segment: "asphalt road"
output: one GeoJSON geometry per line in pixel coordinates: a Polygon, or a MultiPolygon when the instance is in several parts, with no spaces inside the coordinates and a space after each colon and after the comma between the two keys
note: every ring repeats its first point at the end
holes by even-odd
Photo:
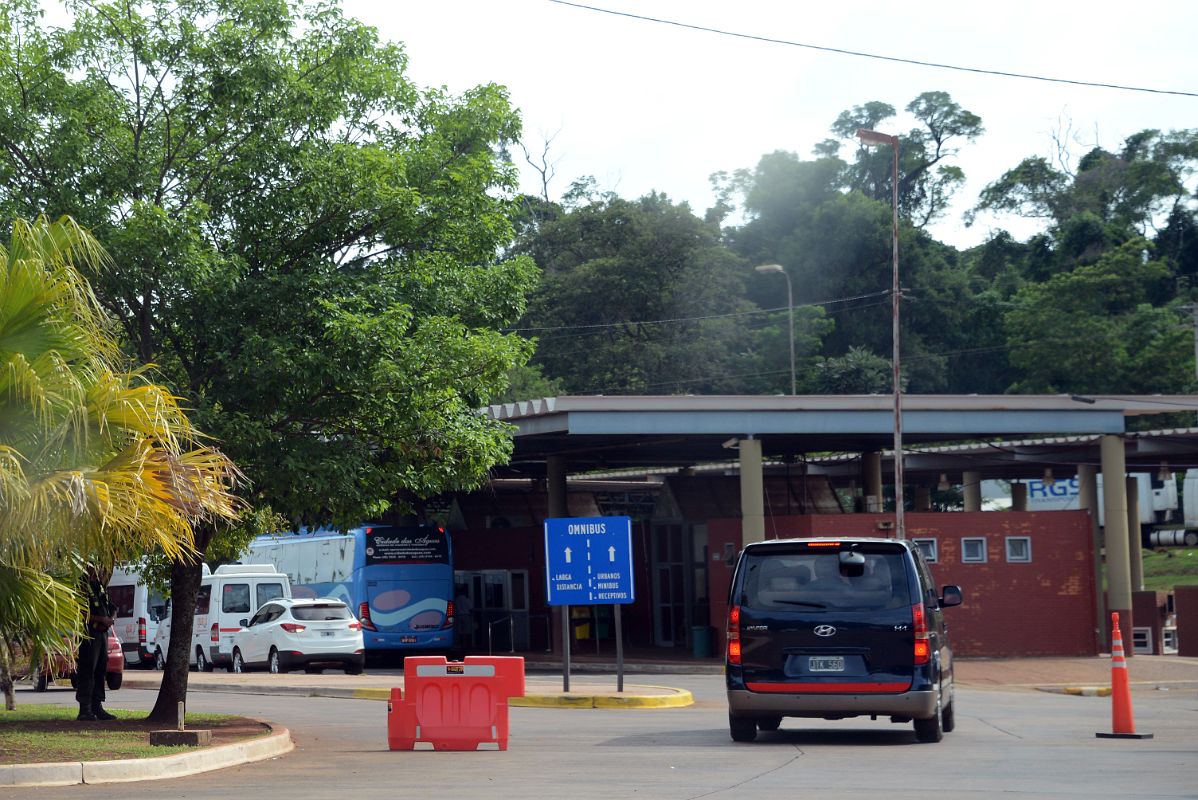
{"type": "MultiPolygon", "coordinates": [[[[1198,798],[1198,690],[1137,690],[1133,695],[1138,729],[1156,737],[1145,741],[1095,739],[1094,732],[1110,730],[1110,702],[1108,698],[1067,696],[1027,690],[958,688],[957,729],[938,744],[917,744],[910,726],[864,720],[785,720],[779,733],[762,733],[754,744],[735,744],[728,736],[720,675],[632,675],[631,680],[690,689],[697,702],[690,708],[638,710],[513,708],[508,752],[390,752],[386,744],[385,703],[371,701],[193,692],[191,710],[260,715],[292,728],[297,750],[276,760],[182,779],[139,784],[0,790],[0,796],[36,800],[139,797],[204,799],[237,797],[312,800],[372,798],[560,798],[574,800],[625,798],[871,798],[1113,798],[1117,799],[1198,798]]],[[[110,706],[148,709],[155,693],[124,689],[111,698],[110,706]]],[[[71,693],[61,690],[40,695],[21,691],[18,701],[72,703],[71,693]]]]}

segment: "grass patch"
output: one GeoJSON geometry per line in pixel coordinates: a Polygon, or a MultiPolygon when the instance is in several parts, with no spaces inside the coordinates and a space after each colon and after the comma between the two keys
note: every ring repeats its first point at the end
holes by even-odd
{"type": "Polygon", "coordinates": [[[28,763],[66,761],[94,761],[156,757],[191,751],[196,748],[188,746],[154,746],[149,744],[145,732],[131,731],[61,732],[0,730],[0,750],[3,754],[3,761],[9,763],[28,763]]]}
{"type": "Polygon", "coordinates": [[[1170,590],[1179,585],[1198,585],[1198,548],[1158,548],[1154,550],[1142,550],[1143,560],[1144,584],[1146,590],[1159,591],[1170,590]]]}
{"type": "MultiPolygon", "coordinates": [[[[0,711],[0,731],[4,730],[4,725],[49,721],[74,721],[79,709],[74,705],[67,706],[50,704],[26,704],[17,706],[13,711],[0,711]]],[[[207,723],[222,722],[233,718],[233,715],[208,713],[186,713],[185,722],[190,728],[195,723],[207,723]]],[[[142,721],[148,716],[148,712],[116,709],[107,709],[118,717],[118,721],[129,720],[142,721]]]]}
{"type": "MultiPolygon", "coordinates": [[[[145,723],[147,712],[109,709],[118,719],[112,722],[79,722],[75,720],[77,709],[74,705],[27,704],[18,706],[14,711],[0,711],[0,763],[25,763],[67,761],[90,761],[164,756],[196,749],[188,746],[153,746],[148,743],[148,731],[162,726],[145,723]]],[[[235,718],[229,714],[187,714],[186,721],[189,726],[216,725],[235,718]]]]}

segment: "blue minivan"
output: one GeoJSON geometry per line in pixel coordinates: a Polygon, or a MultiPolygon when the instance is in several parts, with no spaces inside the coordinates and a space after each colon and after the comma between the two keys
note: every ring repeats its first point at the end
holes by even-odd
{"type": "Polygon", "coordinates": [[[962,603],[961,588],[947,585],[938,593],[919,548],[907,540],[856,537],[773,540],[746,545],[737,564],[730,591],[726,663],[726,677],[731,739],[740,742],[754,741],[758,731],[776,731],[784,717],[839,719],[856,716],[889,717],[892,722],[912,722],[919,742],[937,742],[954,727],[953,657],[941,609],[962,603]]]}

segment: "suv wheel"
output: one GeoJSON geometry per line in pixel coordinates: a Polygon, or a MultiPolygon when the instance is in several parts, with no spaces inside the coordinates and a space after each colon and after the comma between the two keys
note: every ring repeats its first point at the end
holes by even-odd
{"type": "Polygon", "coordinates": [[[277,674],[284,671],[281,667],[280,658],[277,649],[272,647],[269,654],[268,661],[268,671],[273,674],[277,674]]]}
{"type": "Polygon", "coordinates": [[[739,717],[729,714],[729,725],[731,738],[737,742],[751,742],[755,740],[757,733],[757,720],[751,717],[739,717]]]}
{"type": "Polygon", "coordinates": [[[941,724],[943,732],[951,732],[955,727],[955,711],[954,709],[955,701],[950,701],[944,708],[941,714],[941,724]]]}
{"type": "Polygon", "coordinates": [[[933,743],[941,741],[943,737],[942,714],[942,708],[941,704],[942,698],[941,691],[937,689],[935,713],[933,717],[926,719],[914,719],[914,728],[918,741],[925,743],[933,743]]]}
{"type": "Polygon", "coordinates": [[[241,674],[246,672],[245,666],[242,655],[239,649],[235,648],[233,652],[232,666],[231,669],[233,673],[241,674]]]}
{"type": "Polygon", "coordinates": [[[758,730],[763,731],[776,731],[780,726],[782,718],[781,716],[759,717],[756,722],[758,730]]]}

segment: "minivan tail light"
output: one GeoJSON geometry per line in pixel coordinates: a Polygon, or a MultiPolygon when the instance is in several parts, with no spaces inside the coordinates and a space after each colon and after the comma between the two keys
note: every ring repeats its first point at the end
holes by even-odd
{"type": "Polygon", "coordinates": [[[213,643],[219,643],[219,627],[217,623],[213,623],[210,629],[210,641],[213,643]]]}
{"type": "Polygon", "coordinates": [[[739,628],[740,624],[741,606],[732,606],[729,612],[727,631],[727,660],[730,665],[742,665],[742,654],[739,628]]]}
{"type": "Polygon", "coordinates": [[[378,629],[372,621],[370,615],[369,603],[364,601],[360,603],[358,616],[362,628],[371,631],[378,631],[378,629]]]}
{"type": "Polygon", "coordinates": [[[912,606],[914,638],[914,648],[913,653],[915,665],[923,665],[929,663],[930,657],[930,639],[926,611],[922,602],[912,606]]]}
{"type": "Polygon", "coordinates": [[[139,642],[143,647],[146,643],[147,639],[147,625],[145,617],[140,617],[137,622],[138,626],[138,638],[139,642]]]}
{"type": "Polygon", "coordinates": [[[447,601],[446,616],[441,629],[450,629],[454,627],[455,613],[455,607],[453,601],[447,601]]]}

